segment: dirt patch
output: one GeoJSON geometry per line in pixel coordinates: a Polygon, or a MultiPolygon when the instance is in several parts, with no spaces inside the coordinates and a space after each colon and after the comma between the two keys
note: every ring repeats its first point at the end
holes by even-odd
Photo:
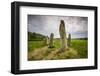
{"type": "Polygon", "coordinates": [[[72,59],[79,58],[79,56],[77,52],[77,51],[72,48],[69,48],[69,49],[65,51],[60,52],[59,53],[60,49],[52,48],[48,48],[48,46],[45,46],[45,47],[37,49],[33,51],[28,53],[28,60],[52,60],[65,59],[72,59]]]}

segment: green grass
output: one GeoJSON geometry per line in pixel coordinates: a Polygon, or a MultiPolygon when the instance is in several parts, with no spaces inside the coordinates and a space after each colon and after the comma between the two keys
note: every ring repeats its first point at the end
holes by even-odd
{"type": "Polygon", "coordinates": [[[60,40],[61,39],[54,39],[54,44],[55,48],[59,49],[61,46],[61,44],[59,43],[61,43],[60,40]]]}
{"type": "Polygon", "coordinates": [[[72,40],[71,43],[72,43],[71,46],[73,48],[76,50],[77,50],[78,54],[79,54],[80,58],[87,58],[88,56],[88,44],[87,40],[72,40]]]}
{"type": "MultiPolygon", "coordinates": [[[[87,58],[88,56],[88,54],[87,45],[88,47],[87,43],[88,45],[87,40],[71,40],[71,48],[75,48],[73,49],[77,50],[78,54],[79,54],[80,58],[87,58]]],[[[60,48],[60,43],[59,39],[55,39],[54,42],[54,44],[56,48],[60,48]]]]}
{"type": "Polygon", "coordinates": [[[41,48],[45,46],[44,41],[28,41],[28,51],[30,52],[34,50],[34,49],[41,48]]]}
{"type": "Polygon", "coordinates": [[[34,54],[35,52],[36,54],[35,58],[38,60],[39,59],[41,60],[42,58],[45,59],[45,58],[50,59],[58,59],[61,58],[59,59],[64,58],[66,59],[67,57],[67,59],[74,58],[87,58],[88,56],[87,43],[88,45],[87,41],[88,42],[87,40],[71,40],[71,42],[70,51],[68,52],[64,52],[57,54],[54,53],[59,50],[61,48],[60,39],[54,39],[54,48],[47,48],[49,47],[42,49],[42,48],[46,46],[45,43],[45,41],[28,41],[28,52],[30,52],[30,53],[34,51],[35,50],[34,54]],[[37,51],[36,53],[36,48],[37,49],[40,49],[38,50],[37,51]],[[38,57],[40,56],[40,58],[37,58],[38,57]],[[48,57],[45,57],[46,56],[48,57]]]}

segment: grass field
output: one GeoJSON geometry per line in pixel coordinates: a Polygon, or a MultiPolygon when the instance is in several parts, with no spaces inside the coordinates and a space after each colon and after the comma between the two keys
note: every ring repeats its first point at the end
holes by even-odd
{"type": "Polygon", "coordinates": [[[71,47],[77,50],[78,54],[80,57],[81,58],[87,58],[88,56],[88,44],[87,40],[72,40],[71,44],[72,42],[72,46],[71,47]]]}
{"type": "Polygon", "coordinates": [[[35,49],[44,47],[45,46],[44,41],[28,41],[28,52],[34,51],[35,49]]]}
{"type": "Polygon", "coordinates": [[[59,39],[54,39],[54,46],[56,47],[52,48],[48,48],[48,47],[49,46],[45,45],[45,41],[28,41],[28,60],[47,60],[62,59],[74,59],[78,58],[76,59],[81,58],[87,58],[88,56],[87,44],[87,40],[71,40],[71,46],[68,48],[70,49],[64,52],[59,52],[60,48],[61,48],[60,41],[59,39]]]}

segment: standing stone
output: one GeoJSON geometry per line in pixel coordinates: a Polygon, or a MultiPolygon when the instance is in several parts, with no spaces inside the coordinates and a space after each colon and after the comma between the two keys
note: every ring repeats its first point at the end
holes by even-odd
{"type": "Polygon", "coordinates": [[[66,33],[65,24],[63,20],[61,20],[59,30],[61,42],[61,51],[63,51],[67,50],[67,42],[66,33]]]}
{"type": "Polygon", "coordinates": [[[52,34],[51,32],[49,44],[49,48],[53,48],[54,46],[53,40],[54,36],[53,32],[52,34]]]}
{"type": "Polygon", "coordinates": [[[71,34],[68,35],[68,39],[67,44],[68,42],[68,47],[72,46],[71,45],[71,34]]]}
{"type": "Polygon", "coordinates": [[[49,43],[49,37],[47,35],[45,38],[45,44],[48,45],[49,43]]]}

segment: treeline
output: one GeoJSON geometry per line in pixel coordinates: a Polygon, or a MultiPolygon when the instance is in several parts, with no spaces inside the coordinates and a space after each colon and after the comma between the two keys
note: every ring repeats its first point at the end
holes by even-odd
{"type": "Polygon", "coordinates": [[[35,32],[31,33],[33,32],[28,32],[28,40],[31,41],[37,41],[44,40],[46,36],[43,35],[35,32]]]}
{"type": "Polygon", "coordinates": [[[75,38],[71,40],[78,40],[76,39],[81,40],[88,40],[88,38],[75,38]]]}
{"type": "MultiPolygon", "coordinates": [[[[88,40],[88,38],[73,38],[70,40],[88,40]]],[[[60,40],[60,38],[55,38],[56,40],[60,40]]],[[[67,39],[68,39],[68,38],[67,37],[67,39]]]]}

